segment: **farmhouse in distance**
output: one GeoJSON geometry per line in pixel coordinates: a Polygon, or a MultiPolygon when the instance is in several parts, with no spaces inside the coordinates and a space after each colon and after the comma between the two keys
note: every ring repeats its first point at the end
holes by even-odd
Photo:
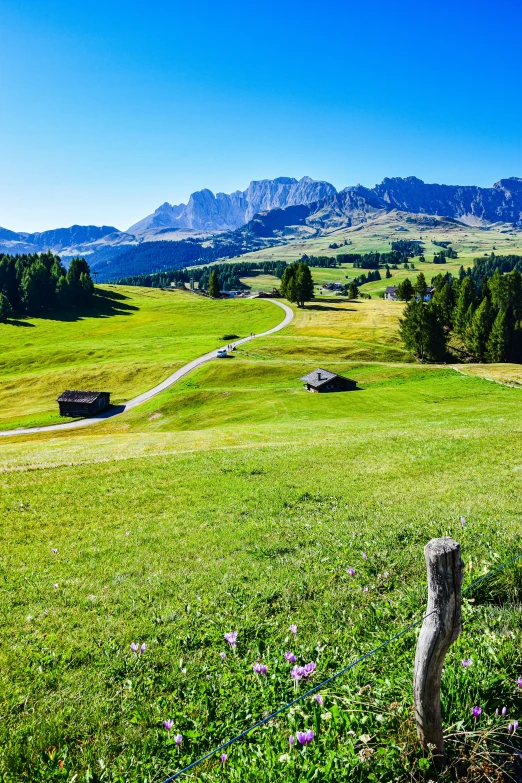
{"type": "Polygon", "coordinates": [[[307,391],[320,393],[327,392],[334,392],[351,391],[356,389],[356,382],[343,376],[331,372],[320,368],[319,368],[299,379],[305,382],[305,387],[307,391]]]}

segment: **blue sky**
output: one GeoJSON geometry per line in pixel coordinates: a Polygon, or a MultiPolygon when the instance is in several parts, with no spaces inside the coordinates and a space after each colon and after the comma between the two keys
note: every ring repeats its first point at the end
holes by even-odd
{"type": "Polygon", "coordinates": [[[177,204],[202,187],[228,192],[246,187],[251,179],[306,175],[330,181],[339,188],[359,182],[370,187],[386,176],[418,176],[426,181],[489,186],[502,177],[522,175],[522,69],[520,53],[522,6],[518,0],[395,2],[349,0],[237,2],[198,2],[111,0],[0,0],[0,173],[0,225],[15,230],[37,231],[74,224],[112,224],[123,230],[165,201],[177,204]]]}

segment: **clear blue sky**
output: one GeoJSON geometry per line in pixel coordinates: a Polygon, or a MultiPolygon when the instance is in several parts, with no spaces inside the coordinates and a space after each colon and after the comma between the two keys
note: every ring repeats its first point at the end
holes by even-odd
{"type": "Polygon", "coordinates": [[[263,2],[130,0],[0,0],[0,225],[15,230],[35,231],[74,224],[112,224],[123,230],[164,202],[184,202],[192,191],[205,187],[226,192],[245,188],[251,179],[306,175],[331,181],[338,188],[359,182],[371,186],[386,176],[418,176],[426,181],[489,186],[502,177],[522,175],[522,62],[521,53],[522,5],[519,0],[427,0],[423,2],[268,0],[263,2]]]}

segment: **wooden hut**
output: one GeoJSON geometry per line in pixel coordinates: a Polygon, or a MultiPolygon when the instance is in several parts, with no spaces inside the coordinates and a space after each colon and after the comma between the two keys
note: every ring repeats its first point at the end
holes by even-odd
{"type": "Polygon", "coordinates": [[[57,399],[59,406],[61,416],[69,416],[73,417],[88,416],[92,416],[106,409],[110,403],[110,392],[65,390],[57,399]]]}
{"type": "Polygon", "coordinates": [[[356,381],[347,378],[320,368],[299,379],[305,382],[305,387],[307,391],[320,393],[327,392],[339,392],[356,390],[356,381]]]}

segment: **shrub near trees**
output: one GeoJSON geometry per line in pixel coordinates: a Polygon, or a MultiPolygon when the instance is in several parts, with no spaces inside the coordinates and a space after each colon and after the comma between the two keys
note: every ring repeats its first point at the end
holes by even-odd
{"type": "Polygon", "coordinates": [[[522,274],[516,269],[503,275],[498,268],[491,279],[484,277],[478,290],[471,277],[465,275],[459,279],[440,274],[432,280],[435,289],[431,302],[423,302],[421,294],[425,284],[420,275],[415,286],[416,296],[411,299],[400,322],[400,333],[405,345],[421,359],[441,360],[444,356],[446,343],[452,332],[458,336],[470,359],[482,362],[522,361],[522,274]]]}
{"type": "MultiPolygon", "coordinates": [[[[73,259],[67,272],[59,257],[48,253],[11,256],[7,255],[0,255],[0,293],[7,299],[12,313],[21,313],[36,314],[42,310],[57,309],[66,309],[76,306],[89,306],[92,302],[94,291],[89,265],[84,259],[78,258],[73,259]]],[[[1,309],[6,312],[5,302],[1,309]]]]}
{"type": "Polygon", "coordinates": [[[309,266],[303,263],[293,263],[285,269],[282,277],[280,289],[282,296],[286,297],[290,302],[294,302],[300,307],[304,307],[305,302],[314,299],[314,285],[309,266]]]}

